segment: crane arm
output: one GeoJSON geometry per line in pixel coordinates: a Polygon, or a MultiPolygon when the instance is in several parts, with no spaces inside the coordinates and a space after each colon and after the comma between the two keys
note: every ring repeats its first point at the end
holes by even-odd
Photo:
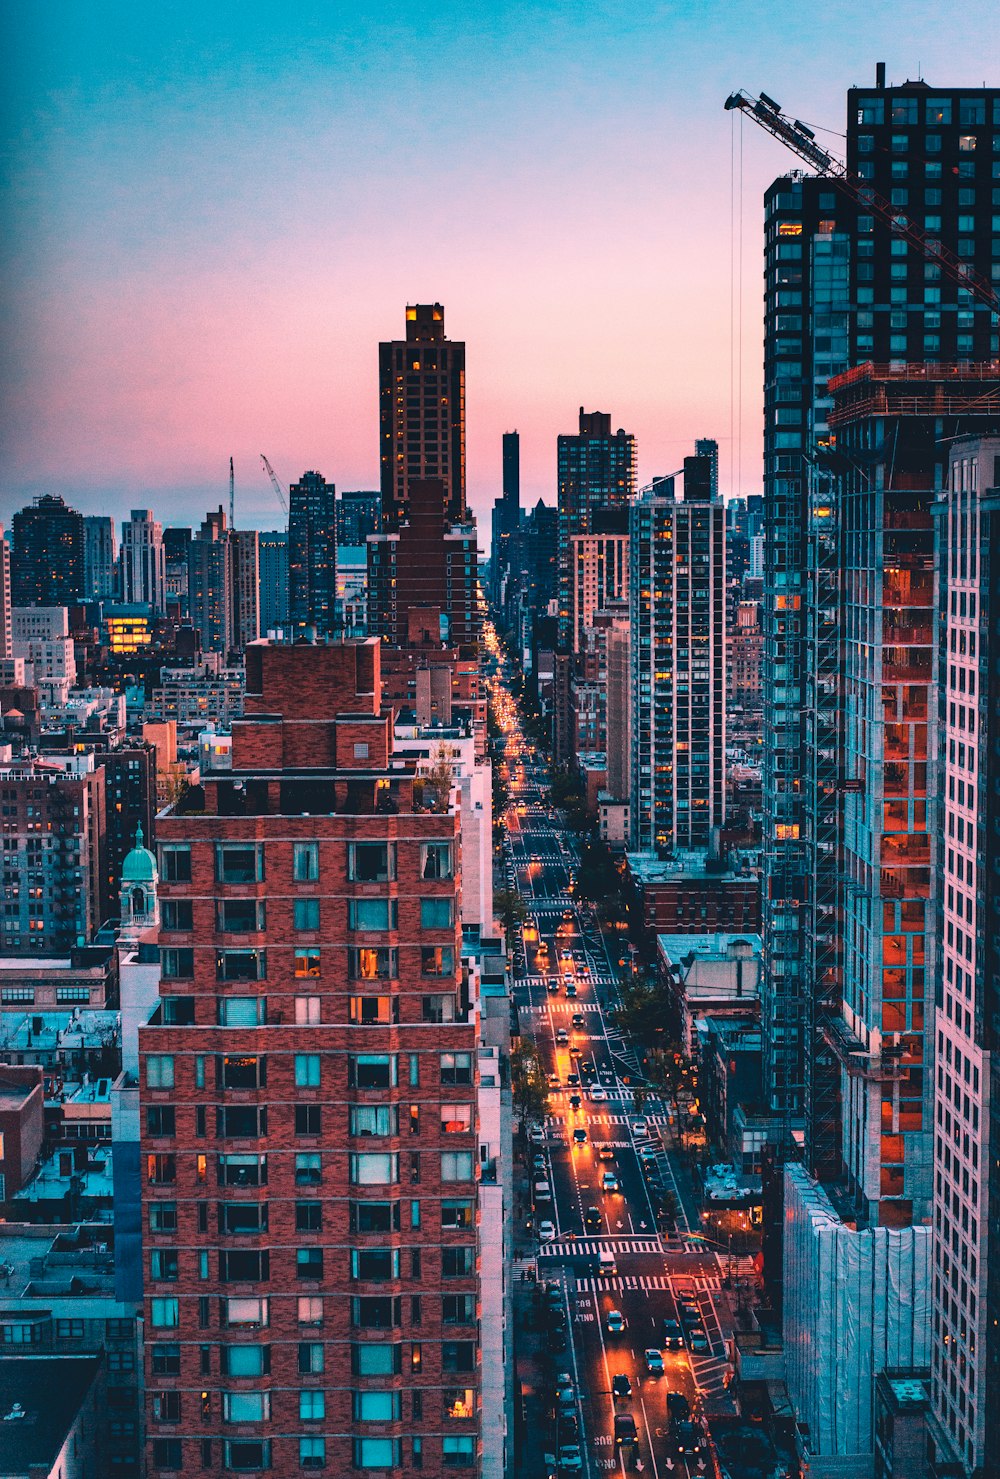
{"type": "Polygon", "coordinates": [[[939,241],[930,237],[898,207],[894,207],[865,181],[848,171],[846,165],[816,144],[811,130],[797,120],[789,120],[781,111],[780,106],[765,94],[756,99],[741,90],[730,95],[725,104],[726,111],[739,110],[746,114],[816,171],[817,175],[828,179],[865,210],[888,224],[894,235],[906,240],[926,259],[937,263],[952,279],[996,313],[1000,312],[1000,297],[990,281],[939,241]]]}
{"type": "Polygon", "coordinates": [[[283,512],[287,518],[289,514],[288,504],[281,485],[268,459],[264,454],[260,454],[263,466],[269,478],[283,512]]]}

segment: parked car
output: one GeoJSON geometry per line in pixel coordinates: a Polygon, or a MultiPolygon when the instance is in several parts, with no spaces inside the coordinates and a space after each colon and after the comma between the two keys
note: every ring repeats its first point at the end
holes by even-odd
{"type": "Polygon", "coordinates": [[[669,1391],[666,1398],[666,1407],[672,1422],[679,1423],[690,1419],[690,1405],[685,1395],[678,1391],[669,1391]]]}
{"type": "Polygon", "coordinates": [[[697,1325],[690,1328],[687,1334],[689,1348],[693,1354],[711,1353],[711,1345],[706,1332],[703,1326],[697,1325]]]}
{"type": "Polygon", "coordinates": [[[541,1126],[536,1125],[532,1125],[529,1130],[528,1136],[530,1144],[537,1145],[544,1144],[546,1139],[544,1131],[541,1126]]]}
{"type": "Polygon", "coordinates": [[[575,1444],[565,1444],[560,1446],[558,1453],[558,1466],[561,1474],[578,1473],[583,1469],[583,1461],[580,1447],[575,1444]]]}
{"type": "Polygon", "coordinates": [[[572,1378],[568,1372],[559,1372],[555,1379],[555,1393],[556,1405],[560,1412],[566,1411],[575,1412],[577,1398],[576,1391],[572,1378]]]}

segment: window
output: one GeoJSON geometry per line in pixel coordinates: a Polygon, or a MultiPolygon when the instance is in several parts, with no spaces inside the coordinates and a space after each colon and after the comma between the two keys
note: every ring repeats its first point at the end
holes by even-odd
{"type": "Polygon", "coordinates": [[[296,1249],[296,1274],[298,1279],[319,1280],[323,1278],[324,1266],[323,1248],[311,1247],[296,1249]]]}
{"type": "Polygon", "coordinates": [[[365,1296],[351,1298],[351,1314],[352,1324],[355,1328],[370,1329],[384,1329],[400,1325],[402,1318],[402,1302],[399,1296],[365,1296]]]}
{"type": "Polygon", "coordinates": [[[421,966],[422,974],[426,976],[449,976],[454,974],[454,948],[450,945],[445,946],[421,946],[421,966]]]}
{"type": "Polygon", "coordinates": [[[361,1088],[387,1088],[396,1086],[398,1077],[396,1056],[387,1054],[362,1054],[349,1057],[349,1082],[352,1087],[361,1088]]]}
{"type": "Polygon", "coordinates": [[[220,1349],[222,1374],[233,1377],[254,1377],[269,1374],[271,1369],[270,1346],[250,1344],[222,1344],[220,1349]]]}
{"type": "Polygon", "coordinates": [[[325,1368],[324,1347],[322,1343],[314,1342],[301,1342],[298,1346],[298,1360],[297,1369],[300,1374],[321,1374],[325,1368]]]}
{"type": "Polygon", "coordinates": [[[952,120],[952,100],[948,98],[936,98],[925,101],[925,124],[932,126],[938,124],[950,124],[952,120]]]}
{"type": "Polygon", "coordinates": [[[294,959],[294,976],[299,977],[320,977],[320,949],[313,947],[298,947],[295,952],[294,959]]]}
{"type": "Polygon", "coordinates": [[[191,947],[185,948],[165,948],[161,950],[161,963],[162,973],[165,979],[190,979],[194,974],[194,952],[191,947]]]}
{"type": "Polygon", "coordinates": [[[218,1203],[218,1228],[221,1235],[239,1235],[267,1230],[269,1218],[269,1203],[260,1203],[241,1200],[234,1200],[218,1203]]]}
{"type": "Polygon", "coordinates": [[[295,1083],[296,1087],[319,1087],[321,1079],[321,1059],[319,1054],[296,1054],[294,1067],[295,1083]]]}
{"type": "Polygon", "coordinates": [[[470,1201],[444,1199],[440,1202],[441,1222],[442,1229],[471,1229],[474,1225],[473,1205],[470,1201]]]}
{"type": "Polygon", "coordinates": [[[447,842],[429,842],[421,844],[420,857],[421,877],[428,880],[435,879],[449,879],[453,876],[452,845],[447,842]]]}
{"type": "Polygon", "coordinates": [[[349,1001],[349,1018],[352,1023],[361,1024],[388,1025],[399,1021],[398,1000],[388,996],[350,996],[349,1001]]]}
{"type": "Polygon", "coordinates": [[[350,1227],[352,1232],[367,1233],[380,1233],[400,1230],[401,1225],[400,1206],[398,1202],[363,1201],[350,1203],[350,1227]]]}
{"type": "Polygon", "coordinates": [[[442,1452],[444,1465],[451,1467],[465,1467],[470,1466],[474,1463],[475,1455],[475,1439],[471,1436],[445,1436],[442,1441],[442,1452]]]}
{"type": "Polygon", "coordinates": [[[151,1352],[151,1369],[153,1374],[159,1376],[172,1376],[180,1374],[180,1345],[175,1343],[158,1343],[152,1343],[151,1352]]]}
{"type": "Polygon", "coordinates": [[[225,884],[246,884],[263,881],[264,877],[264,856],[263,847],[255,844],[219,843],[216,847],[216,881],[225,884]]]}
{"type": "Polygon", "coordinates": [[[353,1445],[353,1464],[356,1469],[388,1469],[400,1467],[402,1463],[402,1447],[401,1440],[392,1438],[354,1438],[353,1445]]]}
{"type": "Polygon", "coordinates": [[[217,1166],[217,1181],[220,1186],[258,1186],[267,1184],[267,1155],[260,1155],[236,1153],[219,1154],[217,1166]]]}
{"type": "Polygon", "coordinates": [[[177,1202],[149,1202],[149,1227],[151,1233],[162,1234],[167,1234],[175,1232],[177,1228],[177,1202]]]}
{"type": "Polygon", "coordinates": [[[442,1394],[443,1400],[443,1410],[445,1419],[454,1420],[468,1419],[475,1416],[475,1401],[473,1389],[464,1388],[462,1389],[445,1389],[442,1394]]]}
{"type": "Polygon", "coordinates": [[[295,1185],[318,1185],[321,1181],[321,1154],[316,1152],[297,1153],[295,1159],[295,1185]]]}
{"type": "Polygon", "coordinates": [[[161,905],[161,921],[164,931],[190,931],[193,927],[193,906],[191,900],[174,899],[163,901],[161,905]]]}
{"type": "Polygon", "coordinates": [[[220,1300],[220,1323],[223,1328],[266,1328],[269,1324],[269,1300],[265,1297],[245,1296],[247,1297],[225,1297],[220,1300]]]}
{"type": "Polygon", "coordinates": [[[216,979],[220,981],[250,981],[266,979],[266,952],[262,950],[225,950],[216,952],[216,979]]]}
{"type": "Polygon", "coordinates": [[[348,879],[355,882],[376,883],[391,881],[396,876],[396,861],[395,844],[376,842],[355,842],[348,845],[348,879]]]}
{"type": "Polygon", "coordinates": [[[326,1464],[326,1454],[325,1439],[321,1437],[299,1437],[299,1464],[302,1469],[315,1470],[324,1468],[326,1464]]]}
{"type": "Polygon", "coordinates": [[[231,1027],[254,1027],[266,1023],[266,997],[218,997],[217,1002],[217,1021],[219,1025],[231,1027]]]}
{"type": "Polygon", "coordinates": [[[423,996],[422,1001],[422,1020],[426,1022],[434,1022],[439,1023],[455,1021],[457,1017],[457,1004],[454,992],[440,995],[423,996]]]}
{"type": "Polygon", "coordinates": [[[173,1184],[176,1180],[176,1157],[172,1154],[151,1154],[146,1156],[147,1170],[147,1183],[151,1185],[166,1185],[173,1184]]]}
{"type": "Polygon", "coordinates": [[[253,1472],[271,1469],[271,1447],[270,1440],[254,1440],[241,1438],[225,1440],[223,1444],[223,1462],[225,1470],[231,1472],[253,1472]]]}
{"type": "Polygon", "coordinates": [[[348,927],[353,930],[376,931],[383,932],[397,927],[397,901],[393,899],[353,899],[348,901],[348,927]]]}
{"type": "Polygon", "coordinates": [[[246,1391],[248,1392],[222,1392],[223,1420],[229,1423],[262,1422],[270,1420],[270,1392],[246,1391]]]}
{"type": "Polygon", "coordinates": [[[977,140],[975,135],[961,135],[958,142],[959,151],[967,153],[974,152],[976,148],[977,140]]]}
{"type": "Polygon", "coordinates": [[[177,1281],[179,1274],[179,1258],[177,1248],[170,1249],[157,1249],[152,1251],[150,1255],[150,1272],[152,1280],[163,1281],[177,1281]]]}
{"type": "Polygon", "coordinates": [[[267,1134],[267,1106],[247,1105],[216,1106],[216,1135],[221,1138],[258,1138],[267,1134]]]}
{"type": "Polygon", "coordinates": [[[293,844],[293,877],[296,882],[316,882],[319,878],[319,844],[315,842],[299,842],[293,844]]]}
{"type": "Polygon", "coordinates": [[[295,1134],[301,1136],[318,1136],[321,1132],[321,1106],[315,1104],[295,1105],[294,1116],[295,1134]]]}
{"type": "Polygon", "coordinates": [[[439,929],[451,927],[453,923],[453,901],[450,897],[422,898],[420,904],[422,929],[439,929]]]}
{"type": "Polygon", "coordinates": [[[398,973],[398,953],[395,947],[348,947],[348,970],[351,980],[371,980],[395,978],[398,973]]]}
{"type": "Polygon", "coordinates": [[[317,1200],[295,1203],[295,1226],[297,1231],[304,1232],[313,1232],[322,1230],[322,1203],[317,1200]]]}
{"type": "Polygon", "coordinates": [[[216,928],[218,932],[233,933],[250,933],[264,930],[266,926],[266,907],[264,901],[251,898],[237,898],[218,901],[216,905],[216,928]]]}
{"type": "Polygon", "coordinates": [[[180,844],[164,844],[159,845],[159,873],[162,880],[167,883],[191,882],[191,846],[180,844]]]}
{"type": "Polygon", "coordinates": [[[468,1085],[472,1083],[472,1053],[441,1053],[440,1058],[440,1080],[443,1085],[468,1085]]]}
{"type": "Polygon", "coordinates": [[[320,1021],[320,1004],[321,1000],[319,996],[296,996],[295,1001],[295,1025],[317,1025],[320,1021]]]}
{"type": "Polygon", "coordinates": [[[351,1185],[388,1185],[397,1183],[399,1179],[398,1154],[373,1152],[355,1153],[349,1155],[349,1173],[351,1185]]]}
{"type": "Polygon", "coordinates": [[[441,1159],[441,1181],[463,1181],[472,1180],[474,1176],[474,1167],[472,1151],[461,1151],[459,1152],[442,1152],[441,1159]]]}
{"type": "Polygon", "coordinates": [[[179,1302],[177,1298],[153,1298],[151,1302],[150,1317],[152,1329],[172,1328],[177,1328],[179,1321],[179,1302]]]}
{"type": "Polygon", "coordinates": [[[958,124],[968,126],[984,125],[986,121],[986,103],[984,98],[960,98],[958,108],[958,124]]]}
{"type": "Polygon", "coordinates": [[[356,1137],[377,1136],[386,1136],[398,1134],[399,1115],[397,1105],[357,1105],[349,1107],[349,1134],[356,1137]]]}
{"type": "Polygon", "coordinates": [[[170,1055],[149,1055],[146,1059],[146,1075],[147,1089],[172,1089],[174,1085],[174,1057],[170,1055]]]}
{"type": "Polygon", "coordinates": [[[351,1253],[351,1266],[352,1278],[368,1282],[380,1282],[400,1278],[400,1251],[396,1249],[354,1249],[351,1253]]]}
{"type": "Polygon", "coordinates": [[[362,1392],[356,1391],[353,1395],[353,1413],[354,1421],[399,1421],[402,1417],[402,1393],[398,1391],[376,1391],[371,1390],[362,1392]]]}
{"type": "Polygon", "coordinates": [[[154,1137],[172,1137],[176,1134],[175,1111],[174,1106],[155,1106],[147,1108],[147,1135],[154,1137]]]}
{"type": "Polygon", "coordinates": [[[219,1251],[218,1264],[220,1282],[256,1282],[269,1280],[269,1250],[247,1249],[225,1249],[219,1251]]]}
{"type": "Polygon", "coordinates": [[[299,1418],[303,1421],[321,1421],[325,1416],[325,1399],[324,1392],[320,1389],[304,1389],[299,1392],[299,1418]]]}
{"type": "Polygon", "coordinates": [[[266,1086],[267,1079],[266,1068],[266,1057],[235,1055],[221,1055],[216,1058],[216,1078],[218,1086],[225,1089],[255,1089],[266,1086]]]}
{"type": "Polygon", "coordinates": [[[474,1249],[466,1245],[461,1246],[447,1247],[442,1248],[442,1277],[450,1278],[471,1277],[474,1271],[474,1249]]]}
{"type": "Polygon", "coordinates": [[[295,931],[317,931],[320,927],[320,904],[317,898],[300,898],[293,901],[293,920],[295,931]]]}
{"type": "Polygon", "coordinates": [[[400,1346],[380,1342],[376,1343],[356,1344],[352,1347],[352,1370],[354,1374],[364,1376],[386,1376],[400,1373],[402,1366],[402,1350],[400,1346]]]}
{"type": "Polygon", "coordinates": [[[323,1313],[322,1298],[318,1296],[304,1296],[297,1299],[297,1320],[300,1325],[321,1327],[323,1321],[323,1313]]]}
{"type": "Polygon", "coordinates": [[[472,1127],[472,1104],[442,1104],[440,1112],[441,1120],[441,1131],[446,1134],[470,1132],[472,1127]]]}
{"type": "Polygon", "coordinates": [[[152,1446],[154,1467],[161,1469],[175,1469],[180,1470],[182,1466],[182,1443],[180,1439],[172,1438],[168,1439],[155,1439],[152,1446]]]}

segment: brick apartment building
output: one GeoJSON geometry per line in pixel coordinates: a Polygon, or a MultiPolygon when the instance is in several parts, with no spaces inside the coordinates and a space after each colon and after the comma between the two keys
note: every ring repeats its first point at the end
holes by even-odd
{"type": "Polygon", "coordinates": [[[480,1453],[479,1259],[477,1221],[476,1027],[461,969],[459,822],[408,766],[392,767],[392,712],[382,708],[378,641],[248,648],[246,715],[233,724],[233,770],[211,776],[159,820],[162,1002],[140,1037],[149,1473],[347,1472],[421,1468],[429,1477],[479,1467],[480,1453]]]}

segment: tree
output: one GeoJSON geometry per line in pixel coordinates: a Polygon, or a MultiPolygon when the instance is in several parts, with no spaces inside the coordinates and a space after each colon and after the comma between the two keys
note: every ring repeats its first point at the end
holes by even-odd
{"type": "Polygon", "coordinates": [[[426,786],[430,792],[429,801],[430,809],[438,813],[444,813],[448,811],[455,781],[451,762],[446,745],[440,744],[434,757],[434,763],[425,776],[426,786]]]}
{"type": "Polygon", "coordinates": [[[515,1110],[524,1129],[531,1123],[541,1123],[548,1111],[548,1087],[545,1071],[536,1045],[530,1038],[519,1038],[513,1042],[510,1057],[512,1095],[515,1110]]]}
{"type": "Polygon", "coordinates": [[[509,889],[497,890],[494,896],[494,909],[503,927],[509,944],[515,929],[527,919],[528,912],[523,899],[518,893],[509,889]]]}

